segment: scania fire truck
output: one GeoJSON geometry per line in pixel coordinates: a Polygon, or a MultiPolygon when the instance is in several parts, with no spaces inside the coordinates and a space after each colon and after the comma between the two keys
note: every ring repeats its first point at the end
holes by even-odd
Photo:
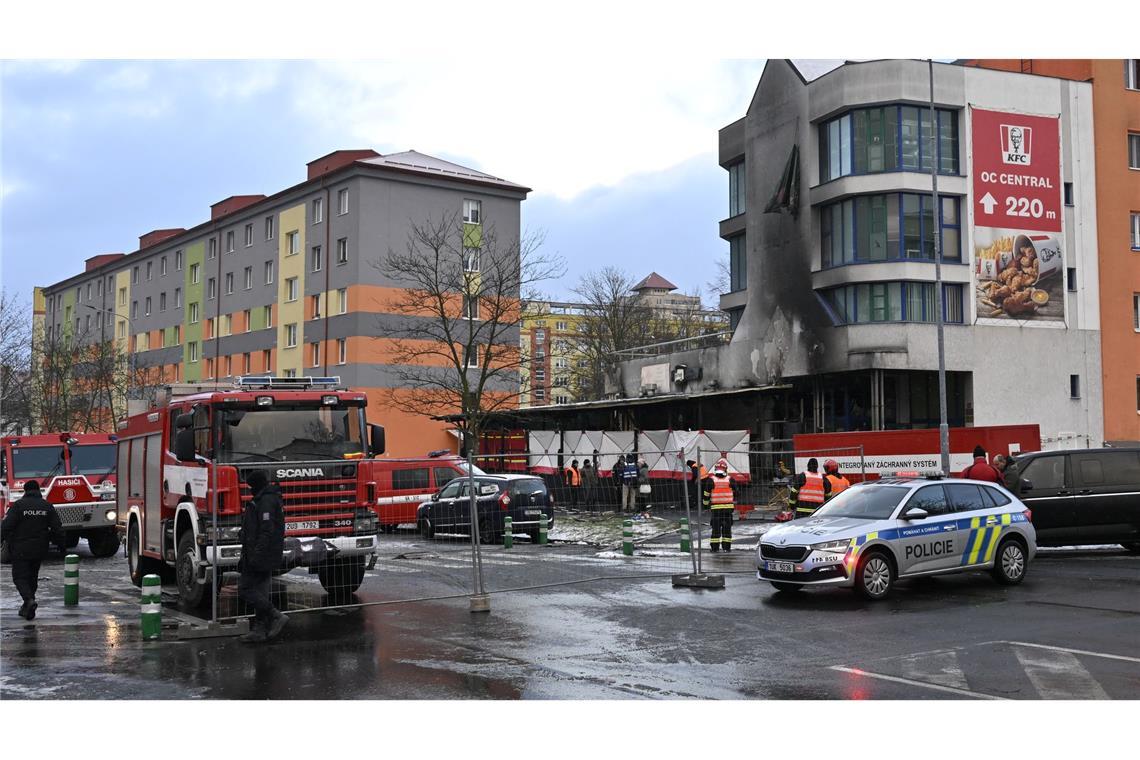
{"type": "Polygon", "coordinates": [[[91,553],[97,557],[111,557],[119,550],[120,542],[116,528],[116,480],[115,435],[64,432],[47,434],[0,437],[0,518],[10,504],[23,496],[24,483],[29,480],[38,480],[44,498],[55,506],[66,533],[68,548],[74,547],[86,537],[91,553]]]}
{"type": "Polygon", "coordinates": [[[254,497],[245,481],[251,471],[258,468],[281,487],[285,515],[286,549],[281,568],[307,567],[329,592],[350,593],[358,589],[376,547],[375,487],[360,464],[364,458],[384,453],[384,429],[365,422],[366,395],[342,388],[338,377],[238,377],[233,385],[179,384],[165,387],[152,410],[119,422],[118,464],[120,479],[118,506],[120,529],[125,533],[130,579],[138,586],[146,573],[173,576],[185,606],[203,606],[210,600],[214,574],[238,570],[242,504],[254,497]]]}

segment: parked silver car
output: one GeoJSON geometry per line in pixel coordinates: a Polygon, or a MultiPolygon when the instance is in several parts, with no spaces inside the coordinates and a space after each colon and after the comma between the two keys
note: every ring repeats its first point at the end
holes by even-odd
{"type": "Polygon", "coordinates": [[[757,578],[771,582],[778,591],[796,591],[805,586],[840,586],[854,589],[870,599],[886,597],[897,579],[987,569],[999,583],[1010,585],[1021,582],[1036,551],[1036,537],[1029,509],[1001,485],[973,480],[935,480],[923,478],[892,478],[856,484],[817,509],[811,518],[796,520],[771,529],[762,537],[757,556],[757,578]]]}

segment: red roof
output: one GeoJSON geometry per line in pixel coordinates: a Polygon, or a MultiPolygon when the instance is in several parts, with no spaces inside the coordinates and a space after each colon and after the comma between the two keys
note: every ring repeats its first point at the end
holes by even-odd
{"type": "Polygon", "coordinates": [[[651,274],[645,278],[631,289],[636,292],[645,289],[657,289],[674,290],[678,287],[655,272],[651,272],[651,274]]]}

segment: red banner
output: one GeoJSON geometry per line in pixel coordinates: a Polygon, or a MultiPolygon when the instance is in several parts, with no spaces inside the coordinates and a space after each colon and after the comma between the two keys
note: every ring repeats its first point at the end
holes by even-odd
{"type": "Polygon", "coordinates": [[[972,166],[974,227],[991,227],[1024,231],[1061,232],[1062,193],[1060,168],[1059,121],[1057,117],[1036,116],[972,109],[972,166]]]}

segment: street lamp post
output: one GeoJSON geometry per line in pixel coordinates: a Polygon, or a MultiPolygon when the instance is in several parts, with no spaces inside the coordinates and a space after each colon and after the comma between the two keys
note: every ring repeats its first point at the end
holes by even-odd
{"type": "Polygon", "coordinates": [[[937,178],[938,166],[938,125],[935,104],[933,70],[933,60],[928,58],[930,97],[931,139],[930,155],[934,227],[933,232],[936,285],[936,312],[940,419],[939,432],[942,476],[948,477],[950,473],[947,398],[944,336],[944,299],[941,269],[941,242],[940,229],[942,216],[939,201],[937,178]]]}

